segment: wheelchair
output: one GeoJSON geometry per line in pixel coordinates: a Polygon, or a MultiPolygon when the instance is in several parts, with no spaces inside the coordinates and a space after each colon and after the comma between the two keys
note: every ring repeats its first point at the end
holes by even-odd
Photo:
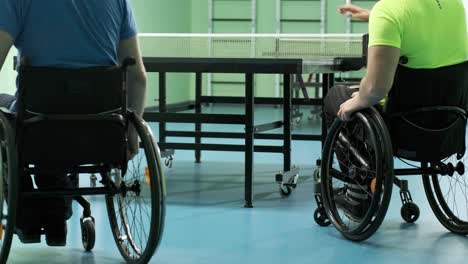
{"type": "Polygon", "coordinates": [[[165,214],[165,186],[158,147],[154,141],[151,130],[144,121],[127,107],[127,68],[136,62],[132,59],[127,59],[121,66],[74,69],[45,68],[33,67],[23,62],[19,69],[17,113],[10,113],[4,109],[0,113],[0,211],[1,215],[0,242],[0,263],[6,263],[12,243],[13,236],[16,232],[16,216],[22,197],[32,197],[36,199],[56,197],[70,197],[84,208],[80,220],[83,246],[86,251],[91,251],[95,243],[95,222],[91,212],[91,205],[83,195],[104,195],[108,217],[115,242],[121,254],[127,263],[146,263],[150,261],[160,243],[163,231],[165,214]],[[30,191],[22,190],[22,178],[57,172],[71,178],[74,186],[63,188],[34,189],[30,191]],[[133,126],[138,138],[138,153],[129,161],[128,150],[129,138],[128,127],[133,126]],[[97,187],[80,187],[79,178],[89,175],[101,177],[97,187]]]}
{"type": "Polygon", "coordinates": [[[357,112],[348,123],[336,119],[328,132],[322,153],[321,167],[315,172],[316,184],[315,196],[318,207],[313,215],[316,223],[321,226],[333,225],[345,238],[354,241],[364,241],[376,232],[384,220],[391,198],[393,185],[400,187],[400,198],[402,202],[401,215],[406,222],[413,223],[418,220],[420,213],[419,207],[414,203],[406,180],[401,180],[396,176],[421,175],[426,196],[433,212],[441,224],[451,232],[462,235],[468,235],[468,179],[466,175],[468,163],[466,152],[466,136],[468,97],[468,62],[456,65],[434,69],[410,69],[400,65],[384,111],[374,107],[357,112]],[[353,192],[365,196],[366,206],[361,207],[361,214],[357,217],[336,201],[346,194],[351,187],[359,186],[360,192],[353,192]],[[394,168],[394,158],[398,158],[408,165],[403,168],[394,168]]]}

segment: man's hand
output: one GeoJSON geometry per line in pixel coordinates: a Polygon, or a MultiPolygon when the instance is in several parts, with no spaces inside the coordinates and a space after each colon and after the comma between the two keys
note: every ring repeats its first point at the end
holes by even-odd
{"type": "Polygon", "coordinates": [[[366,9],[361,8],[352,4],[347,4],[340,7],[339,8],[339,13],[340,13],[347,16],[352,18],[353,19],[364,21],[369,21],[370,13],[370,11],[366,9]]]}
{"type": "Polygon", "coordinates": [[[355,92],[352,94],[352,98],[348,100],[342,104],[341,105],[337,115],[342,121],[350,121],[351,117],[351,115],[357,111],[364,109],[370,106],[363,102],[359,96],[359,92],[355,92]]]}

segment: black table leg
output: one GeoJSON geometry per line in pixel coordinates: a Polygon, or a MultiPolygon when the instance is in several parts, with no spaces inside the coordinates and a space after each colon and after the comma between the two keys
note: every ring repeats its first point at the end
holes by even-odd
{"type": "Polygon", "coordinates": [[[284,121],[283,130],[283,136],[284,134],[283,143],[283,159],[284,159],[283,163],[284,169],[283,167],[284,172],[291,171],[291,143],[292,139],[291,128],[291,111],[292,101],[291,97],[292,93],[291,87],[292,87],[291,79],[291,75],[287,74],[284,74],[284,86],[283,117],[283,123],[284,121]]]}
{"type": "MultiPolygon", "coordinates": [[[[196,86],[195,107],[195,111],[197,115],[202,113],[201,103],[202,89],[202,73],[196,73],[196,86]]],[[[195,162],[200,164],[201,160],[201,151],[202,150],[199,149],[195,150],[195,162]]],[[[195,132],[200,133],[202,129],[202,124],[198,122],[196,123],[195,124],[195,132]]],[[[201,144],[201,137],[198,133],[195,137],[195,144],[201,144]]]]}
{"type": "Polygon", "coordinates": [[[322,149],[325,142],[327,134],[327,127],[325,118],[324,107],[324,100],[330,88],[331,89],[334,85],[334,74],[332,73],[326,73],[321,76],[323,77],[322,84],[322,99],[323,97],[322,104],[322,137],[321,141],[322,143],[322,149]]]}
{"type": "Polygon", "coordinates": [[[253,166],[254,144],[254,99],[253,78],[253,74],[248,72],[245,76],[246,90],[246,98],[245,113],[246,117],[245,130],[245,203],[244,207],[249,208],[253,208],[253,166]]]}
{"type": "MultiPolygon", "coordinates": [[[[325,141],[326,141],[327,133],[327,127],[325,117],[325,107],[324,102],[329,90],[334,86],[334,74],[332,73],[326,73],[322,74],[322,112],[322,120],[321,124],[322,128],[321,137],[321,149],[323,149],[325,141]]],[[[321,166],[321,158],[319,158],[316,163],[317,166],[321,166]]]]}
{"type": "MultiPolygon", "coordinates": [[[[167,112],[166,97],[166,73],[164,72],[160,72],[159,75],[159,113],[163,113],[167,112]]],[[[166,123],[164,122],[160,122],[159,125],[159,143],[166,143],[166,123]]],[[[161,149],[162,152],[165,149],[161,149]]]]}

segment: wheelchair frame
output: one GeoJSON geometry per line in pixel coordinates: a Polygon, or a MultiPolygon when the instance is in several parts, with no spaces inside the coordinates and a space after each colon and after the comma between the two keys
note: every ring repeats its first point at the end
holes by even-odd
{"type": "MultiPolygon", "coordinates": [[[[392,161],[387,161],[390,173],[386,175],[382,175],[380,180],[386,180],[400,188],[400,198],[403,204],[401,211],[402,218],[409,223],[414,223],[419,218],[420,212],[418,206],[414,203],[409,190],[407,180],[400,180],[396,176],[409,176],[422,175],[425,191],[431,207],[434,213],[443,226],[455,233],[463,235],[468,235],[468,222],[459,219],[451,210],[445,201],[441,199],[440,185],[434,183],[434,178],[431,187],[431,178],[438,175],[451,177],[456,173],[464,176],[466,164],[459,160],[463,157],[465,153],[455,153],[458,164],[446,163],[440,161],[432,162],[421,162],[421,168],[404,168],[394,169],[393,164],[393,152],[388,130],[382,117],[378,111],[372,107],[357,113],[351,122],[355,122],[358,118],[374,127],[376,135],[380,134],[380,139],[386,147],[381,150],[384,157],[392,161]]],[[[354,230],[340,226],[340,221],[334,213],[336,205],[326,188],[331,188],[326,184],[333,173],[325,168],[330,165],[327,155],[333,155],[332,147],[334,140],[351,148],[351,152],[359,162],[366,162],[364,157],[358,157],[359,153],[352,151],[353,145],[338,131],[345,122],[336,120],[329,132],[323,151],[321,168],[315,172],[315,197],[318,207],[314,214],[315,222],[321,226],[326,226],[333,224],[346,238],[356,241],[361,241],[369,238],[380,226],[386,213],[391,195],[391,187],[383,187],[382,191],[388,194],[382,200],[382,204],[377,208],[370,208],[363,220],[363,227],[359,227],[354,230]],[[369,212],[374,209],[380,212],[369,212]]],[[[462,108],[450,107],[429,107],[417,109],[406,113],[397,113],[391,117],[399,117],[426,112],[443,111],[454,113],[466,123],[467,114],[462,108]]],[[[377,187],[380,186],[378,176],[377,177],[377,187]]]]}
{"type": "MultiPolygon", "coordinates": [[[[127,108],[127,92],[126,72],[127,68],[136,62],[132,59],[127,59],[119,69],[123,73],[122,94],[122,105],[118,113],[112,112],[94,114],[50,115],[38,115],[24,119],[21,102],[22,95],[20,87],[20,110],[16,119],[12,113],[5,110],[0,111],[0,171],[2,175],[0,179],[0,211],[1,215],[0,238],[0,263],[6,263],[9,255],[13,235],[16,228],[16,209],[20,197],[50,198],[55,197],[71,197],[83,207],[83,214],[80,219],[83,244],[86,251],[92,250],[95,240],[94,219],[91,214],[91,205],[82,195],[105,195],[108,215],[113,235],[118,248],[127,263],[147,263],[152,257],[161,241],[164,226],[165,210],[165,187],[159,149],[153,138],[151,130],[141,118],[127,108]],[[139,146],[142,151],[137,158],[146,159],[147,165],[144,172],[139,171],[131,172],[137,179],[130,178],[127,183],[126,177],[131,177],[128,166],[133,163],[136,158],[127,163],[125,153],[121,164],[82,164],[67,168],[56,169],[71,176],[76,185],[72,188],[52,188],[45,190],[21,191],[20,177],[28,177],[32,174],[52,172],[32,167],[22,161],[21,148],[23,144],[22,136],[18,129],[14,132],[13,128],[10,124],[11,119],[17,122],[16,127],[21,127],[22,123],[32,123],[44,121],[85,121],[113,120],[123,124],[126,132],[129,123],[133,124],[141,141],[139,146]],[[146,245],[139,245],[139,241],[134,241],[134,236],[138,237],[142,234],[133,234],[132,226],[126,222],[130,205],[125,204],[125,199],[133,194],[132,199],[145,202],[147,193],[149,193],[151,211],[147,213],[150,218],[149,229],[146,245]],[[78,175],[84,173],[92,174],[97,173],[101,175],[103,187],[79,187],[78,175]]],[[[127,137],[123,143],[126,150],[127,142],[127,137]]]]}

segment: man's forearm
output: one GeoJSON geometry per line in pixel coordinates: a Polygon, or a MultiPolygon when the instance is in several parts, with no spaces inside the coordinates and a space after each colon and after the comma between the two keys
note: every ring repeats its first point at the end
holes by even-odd
{"type": "Polygon", "coordinates": [[[391,88],[386,86],[388,85],[381,85],[371,84],[373,83],[367,79],[369,78],[364,77],[361,82],[360,88],[359,91],[359,100],[368,107],[378,104],[388,93],[390,89],[391,88]]]}
{"type": "Polygon", "coordinates": [[[400,49],[395,47],[379,45],[380,46],[373,46],[369,47],[368,56],[368,66],[366,74],[362,80],[360,85],[359,98],[362,104],[368,107],[376,104],[387,95],[393,85],[393,81],[400,56],[400,49]]]}
{"type": "Polygon", "coordinates": [[[145,100],[147,87],[146,89],[147,83],[146,78],[130,77],[129,76],[128,83],[128,107],[135,112],[138,116],[142,117],[144,110],[145,100]]]}

